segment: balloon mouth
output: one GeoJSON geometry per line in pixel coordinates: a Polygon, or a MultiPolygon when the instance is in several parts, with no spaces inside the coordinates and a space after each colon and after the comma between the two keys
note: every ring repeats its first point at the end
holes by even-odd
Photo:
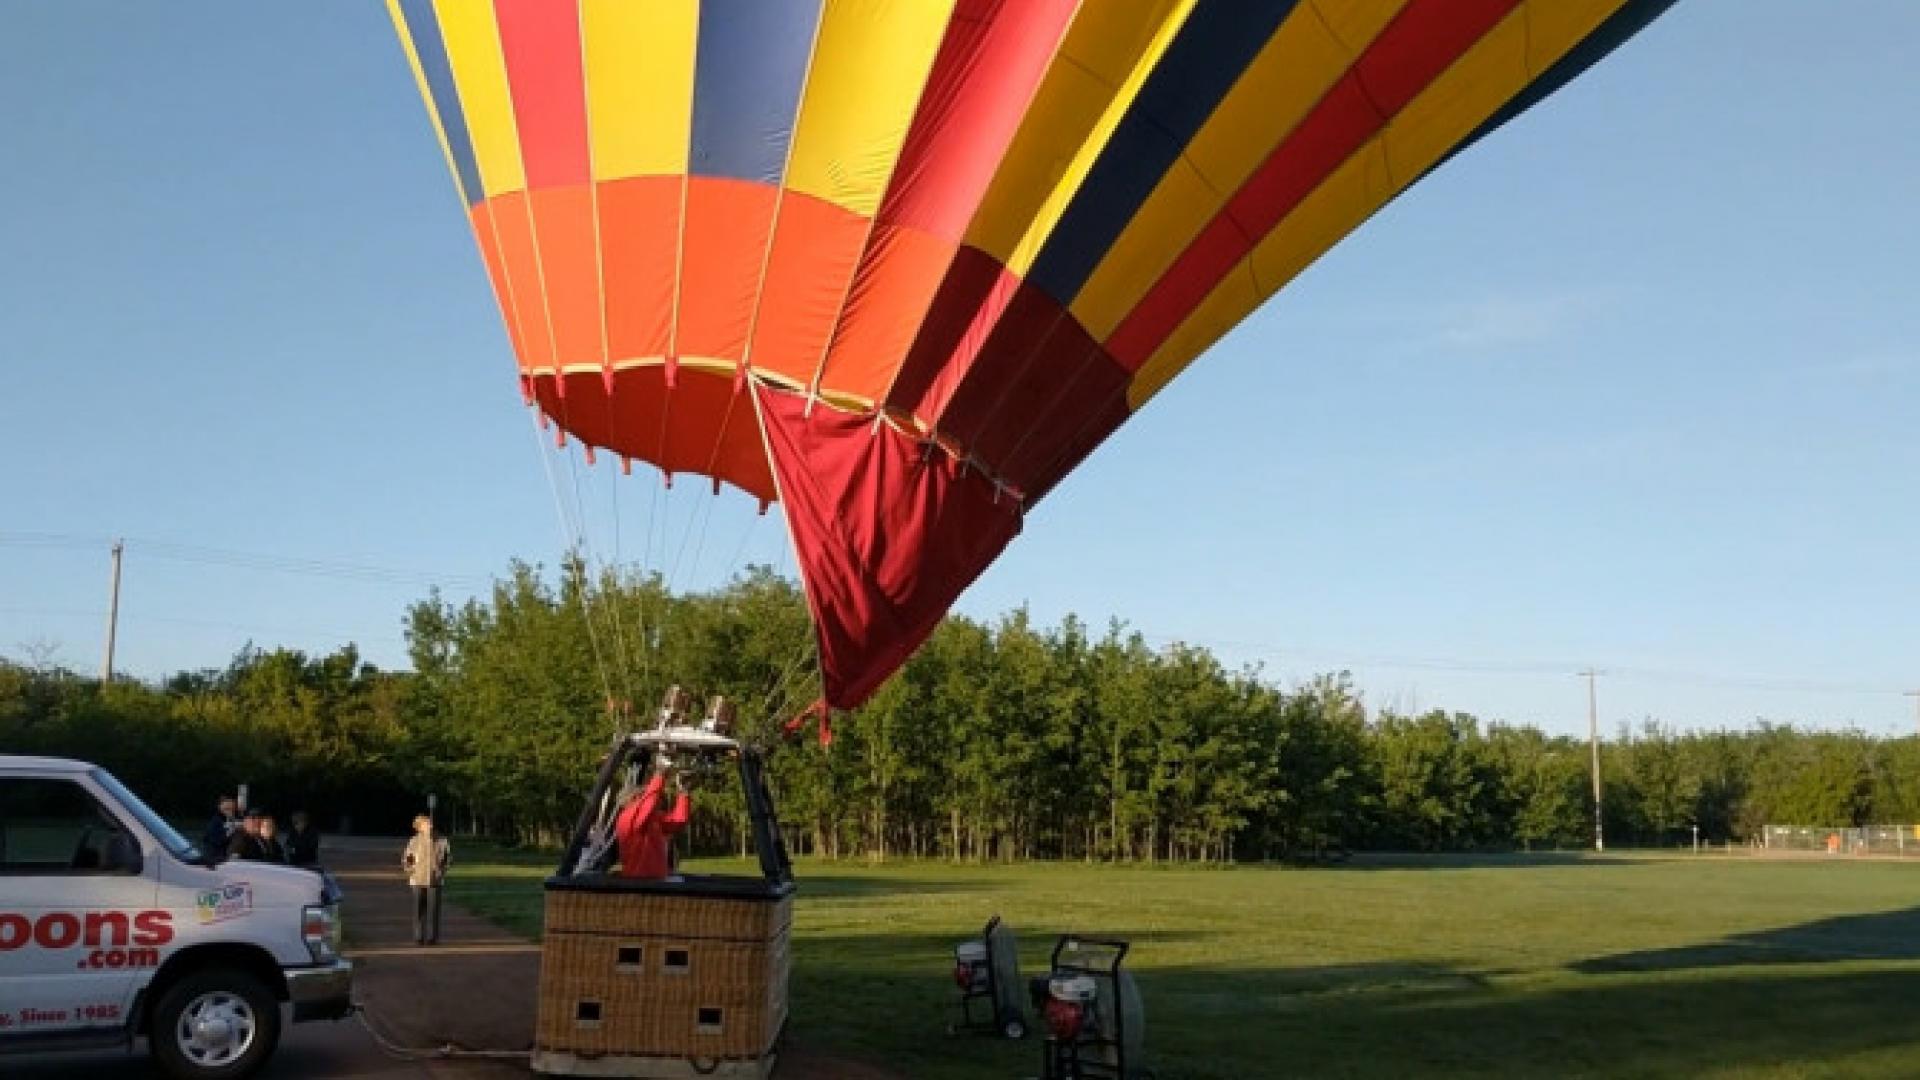
{"type": "Polygon", "coordinates": [[[757,410],[745,404],[748,388],[804,399],[808,420],[820,406],[885,427],[918,445],[921,463],[974,473],[993,486],[996,500],[1025,506],[1031,496],[1023,486],[1000,475],[958,438],[902,407],[823,389],[817,393],[782,374],[709,358],[679,358],[680,376],[669,386],[669,358],[656,356],[519,373],[520,392],[558,449],[578,440],[588,465],[596,464],[601,451],[615,456],[624,475],[631,475],[636,460],[659,468],[669,489],[678,473],[694,473],[736,489],[755,497],[763,514],[779,497],[767,466],[757,410]],[[705,415],[711,418],[719,439],[733,443],[718,452],[687,454],[684,446],[662,445],[660,422],[705,415]],[[624,417],[642,417],[637,429],[622,430],[624,417]]]}
{"type": "Polygon", "coordinates": [[[636,464],[652,465],[662,474],[662,483],[671,489],[676,478],[690,473],[742,491],[764,506],[779,501],[758,413],[749,396],[735,387],[735,365],[683,359],[673,386],[667,384],[668,367],[660,356],[605,365],[587,364],[522,372],[522,387],[554,447],[564,448],[577,440],[588,465],[597,464],[602,454],[619,463],[622,475],[632,475],[636,464]]]}

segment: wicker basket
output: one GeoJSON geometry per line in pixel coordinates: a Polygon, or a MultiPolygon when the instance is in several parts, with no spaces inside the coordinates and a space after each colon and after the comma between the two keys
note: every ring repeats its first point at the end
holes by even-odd
{"type": "Polygon", "coordinates": [[[718,897],[687,893],[557,888],[548,886],[534,1063],[537,1070],[575,1074],[673,1077],[710,1071],[718,1063],[731,1063],[735,1075],[765,1075],[787,1012],[791,894],[785,892],[760,898],[718,897]]]}
{"type": "Polygon", "coordinates": [[[791,917],[791,893],[776,900],[698,897],[658,892],[639,893],[548,889],[545,906],[545,927],[548,932],[622,933],[639,932],[671,936],[765,941],[789,928],[791,917]]]}

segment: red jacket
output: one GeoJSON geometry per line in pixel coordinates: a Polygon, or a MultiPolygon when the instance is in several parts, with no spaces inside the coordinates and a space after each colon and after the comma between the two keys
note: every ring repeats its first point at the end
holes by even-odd
{"type": "Polygon", "coordinates": [[[669,838],[687,825],[691,807],[690,797],[683,792],[669,811],[662,813],[660,807],[665,785],[663,775],[655,774],[639,795],[622,811],[616,821],[615,829],[620,855],[620,873],[627,877],[661,879],[669,875],[669,838]]]}

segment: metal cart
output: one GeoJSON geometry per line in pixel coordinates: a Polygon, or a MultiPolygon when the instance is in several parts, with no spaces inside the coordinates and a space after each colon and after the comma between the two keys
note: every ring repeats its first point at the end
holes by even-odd
{"type": "Polygon", "coordinates": [[[987,923],[980,937],[963,943],[955,949],[954,979],[960,990],[959,1006],[961,1021],[948,1028],[949,1035],[964,1032],[993,1033],[1009,1039],[1022,1039],[1027,1033],[1027,1024],[1020,998],[1017,943],[1012,932],[996,914],[987,923]],[[973,1013],[973,1003],[980,1000],[987,1001],[987,1015],[977,1020],[973,1013]]]}
{"type": "Polygon", "coordinates": [[[1122,966],[1131,945],[1124,940],[1062,935],[1051,953],[1049,975],[1034,979],[1029,988],[1035,1009],[1045,1020],[1047,1035],[1042,1047],[1042,1080],[1142,1080],[1153,1076],[1143,1065],[1144,1011],[1132,976],[1122,966]]]}

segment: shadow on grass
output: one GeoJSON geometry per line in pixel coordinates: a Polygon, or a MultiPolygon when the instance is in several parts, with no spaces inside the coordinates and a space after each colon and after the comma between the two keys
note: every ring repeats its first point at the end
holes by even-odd
{"type": "Polygon", "coordinates": [[[1443,967],[1387,965],[1375,970],[1147,973],[1141,979],[1150,1014],[1150,1039],[1158,1045],[1163,1076],[1219,1077],[1253,1075],[1260,1061],[1279,1061],[1257,1075],[1314,1077],[1481,1076],[1691,1077],[1713,1070],[1818,1063],[1894,1047],[1913,1048],[1913,1058],[1884,1076],[1920,1073],[1920,1037],[1896,1025],[1863,1024],[1860,1019],[1886,1007],[1905,1012],[1920,998],[1920,974],[1904,972],[1833,974],[1724,974],[1680,980],[1635,980],[1541,988],[1495,988],[1443,967]]]}
{"type": "MultiPolygon", "coordinates": [[[[1900,1016],[1920,1004],[1920,972],[1801,970],[1724,972],[1572,982],[1505,982],[1443,963],[1414,962],[1290,968],[1134,967],[1146,1008],[1148,1063],[1162,1080],[1219,1080],[1266,1077],[1679,1077],[1754,1069],[1771,1076],[1801,1076],[1800,1068],[1868,1054],[1889,1055],[1846,1075],[1901,1077],[1920,1075],[1920,1035],[1897,1023],[1863,1023],[1865,1016],[1900,1016]]],[[[812,937],[796,943],[794,1026],[810,1040],[855,1051],[920,1078],[1002,1077],[1034,1071],[1036,1044],[941,1038],[944,1025],[958,1015],[955,996],[934,951],[945,942],[916,936],[812,937]]],[[[1046,941],[1022,939],[1023,975],[1043,973],[1046,941]]]]}
{"type": "Polygon", "coordinates": [[[1536,869],[1546,867],[1614,868],[1634,865],[1645,860],[1633,856],[1613,857],[1582,852],[1497,852],[1490,853],[1357,853],[1345,861],[1317,864],[1313,868],[1338,872],[1344,870],[1449,870],[1472,869],[1536,869]]]}
{"type": "Polygon", "coordinates": [[[1750,965],[1920,960],[1920,907],[1885,912],[1838,916],[1787,927],[1731,935],[1716,941],[1688,946],[1633,952],[1589,959],[1570,966],[1585,974],[1677,970],[1750,965]]]}
{"type": "Polygon", "coordinates": [[[981,882],[954,879],[929,879],[888,876],[867,876],[855,874],[836,874],[818,867],[810,867],[797,883],[802,895],[839,899],[911,895],[950,895],[984,891],[981,882]]]}

